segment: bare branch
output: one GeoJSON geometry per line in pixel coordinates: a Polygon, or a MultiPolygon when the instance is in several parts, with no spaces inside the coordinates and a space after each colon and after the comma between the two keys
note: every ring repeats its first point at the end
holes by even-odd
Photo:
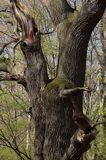
{"type": "Polygon", "coordinates": [[[83,92],[84,91],[91,92],[91,90],[87,87],[75,87],[77,88],[67,89],[61,90],[59,94],[60,97],[67,98],[67,97],[76,93],[83,92]]]}
{"type": "Polygon", "coordinates": [[[5,7],[0,7],[0,12],[6,12],[11,13],[11,11],[9,7],[7,6],[5,7]]]}
{"type": "Polygon", "coordinates": [[[4,32],[0,30],[0,33],[2,33],[15,40],[19,40],[18,39],[4,32]]]}
{"type": "Polygon", "coordinates": [[[2,72],[1,74],[0,72],[0,81],[17,81],[18,83],[22,83],[23,82],[24,84],[24,80],[23,76],[19,75],[13,75],[9,73],[2,72]]]}
{"type": "Polygon", "coordinates": [[[21,38],[15,45],[13,48],[14,58],[14,64],[15,62],[15,52],[16,48],[18,45],[19,44],[23,41],[22,40],[21,38]]]}
{"type": "Polygon", "coordinates": [[[102,124],[102,125],[106,125],[106,121],[102,121],[104,122],[99,122],[93,125],[93,127],[96,127],[102,124]]]}
{"type": "Polygon", "coordinates": [[[2,145],[6,147],[10,148],[15,151],[16,154],[23,160],[25,160],[27,158],[29,160],[31,160],[31,158],[25,153],[20,150],[18,146],[15,145],[15,147],[5,135],[2,131],[1,129],[0,131],[0,140],[4,143],[2,145]]]}
{"type": "Polygon", "coordinates": [[[17,42],[17,40],[15,39],[9,42],[4,44],[1,49],[0,51],[0,55],[1,55],[6,47],[11,44],[15,42],[17,42]]]}
{"type": "Polygon", "coordinates": [[[46,33],[40,32],[41,35],[46,35],[54,33],[55,30],[54,30],[50,32],[44,32],[46,33]]]}

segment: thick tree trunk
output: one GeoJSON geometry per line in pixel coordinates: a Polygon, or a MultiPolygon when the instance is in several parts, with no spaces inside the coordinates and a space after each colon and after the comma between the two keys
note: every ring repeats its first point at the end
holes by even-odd
{"type": "MultiPolygon", "coordinates": [[[[105,1],[97,1],[93,2],[90,2],[84,6],[84,7],[81,12],[76,16],[77,13],[69,13],[76,18],[73,21],[73,22],[68,19],[66,19],[60,23],[60,20],[57,30],[59,35],[60,47],[60,53],[58,69],[57,76],[52,82],[47,85],[46,90],[46,111],[46,116],[47,120],[46,125],[46,138],[44,147],[45,159],[49,160],[50,159],[61,159],[61,157],[69,147],[70,138],[75,130],[73,130],[77,128],[73,125],[72,116],[72,111],[73,107],[72,103],[69,98],[63,99],[65,98],[60,98],[58,97],[59,93],[60,90],[66,88],[71,88],[79,86],[82,87],[84,84],[85,75],[86,57],[88,44],[90,37],[92,31],[97,23],[100,19],[104,11],[104,5],[106,5],[105,1]],[[64,141],[65,138],[65,143],[64,141]]],[[[79,108],[79,112],[82,112],[82,93],[80,93],[74,97],[74,99],[79,108]]],[[[68,159],[74,159],[74,157],[69,156],[68,159]]],[[[69,17],[67,18],[70,18],[70,14],[69,17]]]]}
{"type": "Polygon", "coordinates": [[[73,11],[65,0],[55,0],[45,1],[45,2],[49,8],[52,19],[54,24],[57,28],[58,36],[59,34],[60,49],[60,53],[57,74],[56,78],[49,83],[48,78],[47,71],[45,61],[42,52],[40,43],[40,37],[37,28],[35,25],[34,21],[26,12],[22,7],[20,1],[15,0],[13,3],[14,14],[22,29],[22,37],[21,48],[25,56],[27,63],[27,68],[25,74],[27,85],[28,92],[33,112],[33,115],[35,123],[35,160],[76,160],[80,158],[84,152],[88,149],[90,141],[94,140],[94,136],[92,133],[89,137],[87,129],[91,129],[87,119],[82,112],[82,92],[78,92],[72,93],[72,90],[68,90],[69,92],[66,90],[76,87],[82,87],[84,84],[85,73],[86,59],[87,48],[90,36],[92,31],[102,16],[106,5],[106,0],[92,0],[87,3],[82,10],[82,12],[77,15],[73,11]],[[75,132],[77,127],[72,119],[73,115],[73,110],[78,113],[75,115],[78,126],[83,132],[83,136],[81,140],[80,130],[75,133],[74,140],[70,142],[70,139],[75,132]],[[55,17],[55,8],[57,4],[61,6],[56,8],[57,17],[55,17]],[[70,20],[70,15],[75,17],[70,20]],[[65,96],[61,95],[60,93],[65,93],[65,96]],[[80,140],[77,139],[80,138],[80,140]]]}

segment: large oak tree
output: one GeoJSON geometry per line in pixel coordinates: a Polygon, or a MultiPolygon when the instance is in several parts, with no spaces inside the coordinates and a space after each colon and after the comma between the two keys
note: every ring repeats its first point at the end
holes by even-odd
{"type": "Polygon", "coordinates": [[[48,75],[47,69],[47,65],[42,51],[41,42],[41,36],[38,28],[35,20],[29,15],[25,5],[19,0],[11,0],[11,3],[14,15],[21,29],[20,39],[16,45],[20,44],[23,53],[27,64],[27,68],[25,69],[24,76],[18,75],[14,75],[6,74],[7,80],[15,80],[22,84],[25,88],[28,93],[30,100],[35,127],[35,160],[79,160],[82,156],[84,152],[88,150],[90,146],[90,142],[95,139],[96,133],[95,127],[91,123],[89,119],[83,113],[82,105],[83,97],[83,91],[90,92],[89,88],[85,87],[84,86],[86,63],[87,49],[90,37],[93,30],[101,18],[105,10],[106,4],[106,0],[87,0],[84,4],[80,12],[72,8],[68,0],[41,0],[43,5],[45,6],[51,18],[53,24],[58,36],[59,44],[59,60],[58,60],[56,76],[55,78],[51,80],[48,75]]]}

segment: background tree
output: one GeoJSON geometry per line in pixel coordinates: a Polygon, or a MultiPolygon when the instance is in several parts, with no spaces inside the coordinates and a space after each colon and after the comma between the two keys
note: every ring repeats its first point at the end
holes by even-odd
{"type": "Polygon", "coordinates": [[[27,159],[31,160],[33,157],[33,144],[31,147],[32,142],[34,138],[34,129],[33,127],[31,118],[29,114],[28,113],[28,108],[29,104],[26,101],[27,96],[24,95],[26,95],[24,90],[23,90],[18,86],[14,85],[14,82],[13,84],[5,85],[1,84],[3,85],[3,90],[0,91],[0,159],[8,159],[8,160],[12,159],[16,160],[20,158],[21,159],[25,160],[27,159]],[[17,93],[19,92],[20,94],[17,93]],[[13,150],[14,152],[11,151],[13,150]]]}

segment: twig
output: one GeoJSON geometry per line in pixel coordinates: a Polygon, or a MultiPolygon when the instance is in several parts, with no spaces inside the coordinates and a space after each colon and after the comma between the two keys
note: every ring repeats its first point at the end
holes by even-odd
{"type": "Polygon", "coordinates": [[[97,127],[97,126],[102,124],[106,124],[106,121],[102,121],[104,122],[99,122],[93,125],[93,127],[97,127]]]}
{"type": "Polygon", "coordinates": [[[13,37],[10,35],[0,30],[0,32],[6,35],[15,40],[19,40],[17,38],[13,37]]]}
{"type": "Polygon", "coordinates": [[[14,58],[13,62],[14,62],[15,65],[15,52],[16,48],[18,45],[19,44],[23,41],[22,40],[21,38],[15,45],[13,48],[14,58]]]}
{"type": "Polygon", "coordinates": [[[9,7],[3,8],[0,7],[0,12],[6,12],[11,13],[11,9],[10,11],[9,7]]]}
{"type": "Polygon", "coordinates": [[[1,49],[0,51],[0,55],[1,55],[6,47],[11,44],[17,41],[15,38],[14,40],[13,40],[9,42],[4,44],[1,49]]]}
{"type": "Polygon", "coordinates": [[[56,30],[51,30],[53,31],[42,33],[44,32],[39,32],[41,36],[42,35],[46,35],[51,34],[56,30]]]}

